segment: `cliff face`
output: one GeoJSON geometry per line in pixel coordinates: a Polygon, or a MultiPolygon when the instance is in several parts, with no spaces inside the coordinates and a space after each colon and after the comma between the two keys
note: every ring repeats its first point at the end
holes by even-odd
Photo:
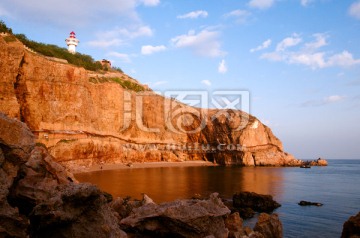
{"type": "Polygon", "coordinates": [[[283,151],[281,142],[272,134],[271,130],[254,117],[240,111],[196,109],[150,91],[140,93],[125,89],[118,84],[105,79],[114,77],[129,80],[133,80],[122,73],[95,74],[74,66],[49,59],[26,50],[22,44],[16,41],[7,42],[0,36],[0,111],[27,124],[36,136],[37,142],[45,144],[57,161],[70,168],[75,168],[103,163],[117,163],[163,161],[208,160],[223,164],[254,165],[297,165],[301,162],[283,151]]]}

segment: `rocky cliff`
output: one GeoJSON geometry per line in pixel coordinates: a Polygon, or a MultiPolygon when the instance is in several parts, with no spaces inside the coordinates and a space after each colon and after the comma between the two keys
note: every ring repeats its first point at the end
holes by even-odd
{"type": "Polygon", "coordinates": [[[254,117],[241,111],[229,110],[202,109],[190,107],[171,98],[166,98],[149,90],[138,93],[119,84],[119,80],[126,81],[145,87],[135,80],[122,73],[96,73],[42,56],[28,50],[18,41],[8,41],[1,35],[0,40],[0,111],[27,124],[36,137],[36,141],[45,145],[58,162],[72,169],[90,166],[103,163],[116,163],[164,161],[207,160],[222,164],[231,164],[251,166],[290,166],[302,163],[283,151],[282,143],[273,134],[270,129],[254,117]]]}
{"type": "Polygon", "coordinates": [[[233,237],[256,237],[260,238],[267,237],[282,238],[282,225],[277,215],[260,214],[259,219],[253,230],[247,227],[243,227],[243,221],[237,212],[230,215],[230,210],[226,207],[216,193],[212,194],[208,200],[192,199],[185,199],[156,205],[146,194],[141,202],[119,197],[115,199],[110,195],[91,184],[79,183],[74,179],[73,175],[62,166],[54,161],[53,158],[43,146],[36,146],[34,136],[25,124],[17,120],[11,119],[0,112],[0,237],[9,237],[24,238],[28,237],[47,238],[55,238],[75,237],[79,238],[106,237],[110,238],[143,237],[214,237],[218,238],[233,237]]]}

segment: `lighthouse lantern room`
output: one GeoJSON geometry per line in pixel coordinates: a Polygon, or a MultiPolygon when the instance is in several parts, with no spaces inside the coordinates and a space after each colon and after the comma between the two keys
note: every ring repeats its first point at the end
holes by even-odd
{"type": "Polygon", "coordinates": [[[78,45],[79,41],[76,37],[75,35],[76,35],[74,31],[73,30],[70,34],[70,35],[65,41],[68,47],[68,51],[73,54],[77,53],[76,52],[76,46],[78,45]]]}

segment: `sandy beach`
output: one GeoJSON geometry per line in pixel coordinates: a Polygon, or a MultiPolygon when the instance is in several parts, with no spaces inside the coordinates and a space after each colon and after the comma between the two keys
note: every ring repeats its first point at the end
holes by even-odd
{"type": "Polygon", "coordinates": [[[219,165],[208,161],[185,161],[181,162],[153,162],[135,163],[113,164],[109,164],[95,165],[88,168],[82,169],[84,170],[73,172],[76,173],[92,172],[97,171],[111,170],[124,169],[129,169],[146,168],[150,168],[171,167],[184,167],[205,166],[217,166],[219,165]]]}

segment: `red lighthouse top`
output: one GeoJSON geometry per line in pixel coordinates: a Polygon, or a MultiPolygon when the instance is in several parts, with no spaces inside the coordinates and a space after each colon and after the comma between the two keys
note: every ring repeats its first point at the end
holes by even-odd
{"type": "Polygon", "coordinates": [[[73,30],[70,34],[70,38],[76,38],[76,36],[74,35],[76,35],[74,31],[73,30]]]}

